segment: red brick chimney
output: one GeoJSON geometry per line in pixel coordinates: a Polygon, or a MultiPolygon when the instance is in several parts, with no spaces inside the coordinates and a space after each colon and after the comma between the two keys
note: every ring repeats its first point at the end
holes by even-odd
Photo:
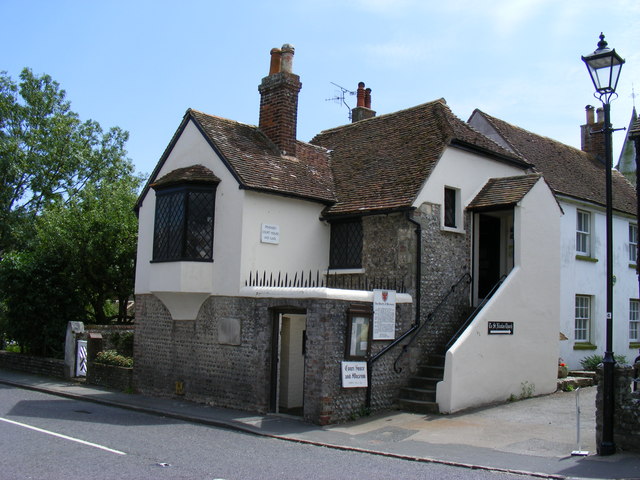
{"type": "Polygon", "coordinates": [[[365,88],[364,82],[359,82],[357,92],[357,103],[356,107],[352,109],[352,123],[358,122],[358,121],[370,118],[375,117],[376,113],[375,111],[371,110],[371,88],[365,88]]]}
{"type": "Polygon", "coordinates": [[[275,144],[284,155],[296,156],[297,115],[298,95],[302,85],[298,75],[292,74],[292,68],[294,49],[292,45],[286,44],[280,49],[275,48],[271,50],[271,58],[269,75],[263,78],[258,88],[261,96],[260,104],[259,127],[275,144]]]}
{"type": "Polygon", "coordinates": [[[602,108],[597,108],[597,120],[595,119],[593,106],[587,104],[586,109],[586,124],[581,126],[581,150],[595,156],[599,160],[604,163],[605,159],[604,133],[602,131],[604,127],[604,113],[602,108]]]}

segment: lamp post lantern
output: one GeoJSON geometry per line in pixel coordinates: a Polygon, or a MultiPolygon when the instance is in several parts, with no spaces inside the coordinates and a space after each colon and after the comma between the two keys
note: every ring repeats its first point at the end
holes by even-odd
{"type": "Polygon", "coordinates": [[[613,283],[612,186],[612,134],[613,130],[610,119],[610,101],[617,97],[616,90],[621,68],[625,61],[613,49],[609,49],[602,33],[596,49],[592,54],[581,57],[587,67],[596,91],[594,95],[602,101],[604,113],[604,124],[603,129],[605,154],[606,192],[606,347],[603,360],[603,396],[601,408],[602,412],[602,434],[597,447],[599,455],[610,455],[615,453],[616,449],[613,437],[614,397],[614,370],[615,362],[612,345],[613,327],[613,283]]]}

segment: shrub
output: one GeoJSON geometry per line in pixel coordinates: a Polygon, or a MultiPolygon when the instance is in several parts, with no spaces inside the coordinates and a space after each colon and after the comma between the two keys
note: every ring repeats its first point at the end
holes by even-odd
{"type": "MultiPolygon", "coordinates": [[[[595,354],[583,358],[580,362],[583,369],[587,371],[596,371],[598,365],[603,362],[603,356],[595,354]]],[[[614,358],[617,363],[622,364],[626,364],[627,362],[625,355],[615,355],[614,353],[614,358]]]]}
{"type": "Polygon", "coordinates": [[[112,333],[110,339],[115,349],[119,353],[124,356],[131,357],[133,356],[133,352],[134,332],[119,332],[115,331],[117,332],[112,333]]]}
{"type": "Polygon", "coordinates": [[[119,354],[114,350],[107,350],[98,353],[94,361],[96,363],[107,365],[123,367],[133,367],[133,359],[119,354]]]}

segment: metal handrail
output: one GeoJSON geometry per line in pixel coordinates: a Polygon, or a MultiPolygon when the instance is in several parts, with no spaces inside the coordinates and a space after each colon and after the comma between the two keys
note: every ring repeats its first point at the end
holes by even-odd
{"type": "Polygon", "coordinates": [[[496,283],[488,293],[478,305],[452,337],[449,341],[445,346],[445,352],[448,351],[459,337],[468,327],[479,312],[486,304],[491,298],[495,292],[503,283],[507,276],[503,274],[496,283]]]}
{"type": "Polygon", "coordinates": [[[412,331],[406,332],[409,334],[413,333],[413,335],[405,345],[403,345],[402,349],[395,361],[393,366],[394,370],[398,374],[402,372],[402,368],[398,366],[399,361],[407,352],[409,347],[415,340],[426,325],[430,323],[431,319],[435,316],[448,299],[462,282],[466,279],[468,284],[470,284],[472,280],[470,273],[466,272],[452,285],[447,293],[440,301],[432,311],[428,314],[426,319],[412,331]]]}

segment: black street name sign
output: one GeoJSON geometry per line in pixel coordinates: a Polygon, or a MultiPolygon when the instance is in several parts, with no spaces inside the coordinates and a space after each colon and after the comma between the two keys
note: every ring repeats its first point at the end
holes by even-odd
{"type": "Polygon", "coordinates": [[[514,322],[488,322],[488,335],[498,334],[509,335],[513,335],[514,326],[514,322]]]}

